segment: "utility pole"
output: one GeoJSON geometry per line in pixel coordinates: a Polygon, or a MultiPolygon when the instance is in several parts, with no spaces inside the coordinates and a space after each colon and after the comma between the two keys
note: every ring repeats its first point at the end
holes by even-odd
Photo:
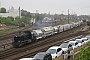
{"type": "Polygon", "coordinates": [[[68,25],[69,23],[69,8],[68,10],[68,25]]]}
{"type": "Polygon", "coordinates": [[[20,18],[20,5],[19,7],[19,20],[20,18]]]}
{"type": "Polygon", "coordinates": [[[0,9],[1,7],[1,1],[0,3],[0,9]]]}
{"type": "Polygon", "coordinates": [[[20,23],[20,15],[21,17],[20,13],[21,15],[20,9],[20,5],[19,7],[19,18],[18,23],[20,23]]]}

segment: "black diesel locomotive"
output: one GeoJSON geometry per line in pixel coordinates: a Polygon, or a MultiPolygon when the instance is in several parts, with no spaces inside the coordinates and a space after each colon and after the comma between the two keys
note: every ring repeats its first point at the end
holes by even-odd
{"type": "Polygon", "coordinates": [[[14,47],[20,47],[24,45],[34,41],[31,31],[27,30],[28,31],[23,31],[25,32],[17,36],[15,36],[13,41],[12,44],[14,47]]]}

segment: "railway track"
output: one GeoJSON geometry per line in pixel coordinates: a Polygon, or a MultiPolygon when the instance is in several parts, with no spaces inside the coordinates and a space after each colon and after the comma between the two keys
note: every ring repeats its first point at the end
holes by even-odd
{"type": "MultiPolygon", "coordinates": [[[[12,49],[6,50],[6,51],[2,51],[2,52],[0,52],[0,59],[4,60],[3,59],[5,60],[4,58],[11,60],[17,58],[17,57],[12,57],[12,56],[16,56],[18,53],[27,52],[28,50],[32,50],[36,48],[38,49],[38,47],[43,46],[43,45],[46,45],[51,43],[53,43],[57,41],[59,41],[63,39],[71,36],[72,37],[73,36],[72,34],[70,35],[71,32],[75,31],[75,30],[79,29],[84,26],[78,27],[68,31],[64,32],[60,34],[58,34],[52,37],[48,37],[49,38],[36,42],[34,44],[28,45],[20,48],[17,48],[17,49],[16,48],[11,48],[12,49]],[[11,57],[10,57],[11,56],[11,57]],[[8,57],[9,57],[9,58],[8,57]],[[10,58],[10,59],[9,58],[10,58]]],[[[78,33],[77,34],[74,34],[74,36],[77,36],[78,35],[78,33]]],[[[81,32],[80,32],[81,33],[81,32]]],[[[23,54],[22,54],[23,55],[23,54]]],[[[20,55],[19,55],[20,56],[20,55]]]]}
{"type": "Polygon", "coordinates": [[[7,39],[7,40],[0,41],[0,45],[9,44],[7,43],[12,43],[12,37],[11,39],[7,39]]]}
{"type": "Polygon", "coordinates": [[[0,41],[0,51],[7,49],[5,48],[10,48],[11,47],[12,39],[6,39],[8,40],[4,40],[0,41]],[[8,46],[10,47],[7,47],[8,46]]]}

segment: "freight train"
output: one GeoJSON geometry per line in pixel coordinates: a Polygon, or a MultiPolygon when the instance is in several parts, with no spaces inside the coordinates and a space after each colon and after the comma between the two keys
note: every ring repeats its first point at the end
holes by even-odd
{"type": "Polygon", "coordinates": [[[15,36],[14,37],[14,41],[13,39],[12,45],[15,47],[20,47],[29,43],[35,42],[36,41],[47,37],[53,35],[58,34],[62,32],[66,31],[79,26],[84,22],[81,21],[77,21],[79,22],[74,23],[76,22],[69,23],[71,24],[66,24],[62,25],[54,26],[43,27],[39,29],[35,30],[27,30],[22,33],[22,34],[15,36]]]}

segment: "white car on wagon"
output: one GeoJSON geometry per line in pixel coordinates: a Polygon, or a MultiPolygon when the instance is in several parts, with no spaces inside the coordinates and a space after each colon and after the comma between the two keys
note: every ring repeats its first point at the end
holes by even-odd
{"type": "Polygon", "coordinates": [[[77,47],[79,46],[77,41],[69,41],[68,44],[71,44],[73,48],[74,51],[75,48],[79,48],[77,47]]]}
{"type": "Polygon", "coordinates": [[[90,41],[86,38],[82,38],[80,39],[84,40],[85,44],[90,41]]]}
{"type": "Polygon", "coordinates": [[[56,59],[54,58],[58,57],[62,55],[62,49],[58,46],[53,46],[49,48],[46,52],[51,53],[52,57],[52,59],[56,59]]]}
{"type": "Polygon", "coordinates": [[[84,40],[80,39],[76,39],[75,41],[77,41],[79,46],[83,46],[81,45],[85,44],[84,40]]]}
{"type": "Polygon", "coordinates": [[[84,38],[87,38],[90,43],[90,35],[89,35],[84,38]]]}
{"type": "Polygon", "coordinates": [[[58,47],[62,48],[63,52],[64,58],[66,58],[71,55],[73,55],[73,48],[71,44],[65,43],[63,43],[58,47]]]}

